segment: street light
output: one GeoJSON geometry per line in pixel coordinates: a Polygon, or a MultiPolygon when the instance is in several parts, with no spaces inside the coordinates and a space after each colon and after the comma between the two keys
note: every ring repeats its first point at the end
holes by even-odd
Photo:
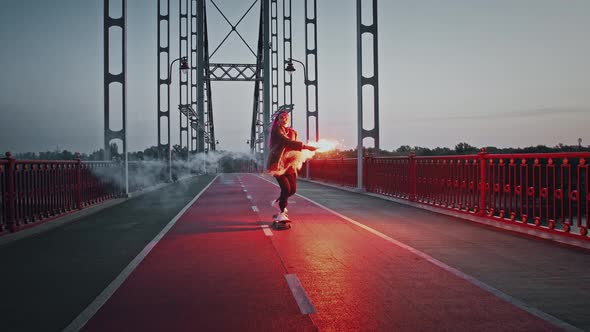
{"type": "MultiPolygon", "coordinates": [[[[171,86],[172,80],[172,67],[175,62],[180,61],[180,65],[179,70],[184,74],[186,74],[190,68],[188,63],[188,59],[185,55],[185,57],[180,57],[174,60],[170,64],[168,74],[167,84],[171,86]]],[[[172,145],[170,141],[170,134],[168,131],[168,143],[169,147],[168,156],[169,181],[172,182],[172,145]]]]}
{"type": "Polygon", "coordinates": [[[172,77],[172,67],[175,62],[180,61],[180,67],[179,69],[181,70],[182,74],[187,74],[187,73],[190,68],[187,57],[181,57],[174,60],[170,63],[168,75],[168,79],[167,83],[171,85],[172,77]]]}
{"type": "Polygon", "coordinates": [[[298,60],[291,58],[289,58],[285,69],[291,76],[296,70],[293,64],[293,61],[298,63],[302,65],[304,70],[304,79],[305,79],[304,83],[307,85],[309,81],[308,80],[307,71],[306,67],[304,63],[298,60]]]}
{"type": "MultiPolygon", "coordinates": [[[[292,75],[296,70],[293,64],[293,61],[299,63],[303,67],[304,75],[304,84],[307,86],[309,83],[307,72],[307,69],[304,63],[298,60],[289,57],[285,71],[292,75]]],[[[309,162],[306,162],[306,177],[309,178],[309,162]]],[[[306,131],[307,129],[306,135],[307,135],[306,139],[306,143],[308,143],[309,139],[309,129],[307,126],[306,131]]],[[[306,114],[309,114],[309,106],[307,102],[306,105],[306,114]]],[[[307,87],[306,89],[306,95],[308,92],[307,87]]],[[[317,138],[317,133],[316,135],[316,140],[317,138]]]]}

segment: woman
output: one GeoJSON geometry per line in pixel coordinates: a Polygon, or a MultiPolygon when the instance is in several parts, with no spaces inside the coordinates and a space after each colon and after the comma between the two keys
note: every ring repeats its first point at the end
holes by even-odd
{"type": "Polygon", "coordinates": [[[287,214],[288,197],[294,195],[296,191],[296,183],[297,171],[301,163],[301,155],[300,151],[304,149],[314,152],[317,148],[306,145],[297,140],[297,132],[288,126],[290,119],[288,110],[280,110],[273,115],[274,119],[272,124],[269,142],[269,153],[267,165],[267,169],[271,175],[275,177],[281,189],[280,197],[272,202],[273,206],[278,202],[280,211],[275,220],[283,222],[289,220],[287,214]]]}

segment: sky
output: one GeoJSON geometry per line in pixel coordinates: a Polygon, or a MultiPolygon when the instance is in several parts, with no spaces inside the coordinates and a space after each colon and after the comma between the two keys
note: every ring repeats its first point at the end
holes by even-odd
{"type": "MultiPolygon", "coordinates": [[[[590,144],[590,48],[587,35],[590,30],[590,3],[586,0],[381,0],[378,5],[380,120],[381,148],[391,150],[403,145],[430,147],[453,147],[461,141],[476,146],[518,147],[537,145],[577,144],[580,137],[585,145],[590,144]]],[[[40,1],[1,0],[0,8],[0,151],[24,152],[63,149],[88,153],[103,147],[103,2],[71,0],[40,1]]],[[[342,141],[344,148],[355,148],[357,131],[356,0],[318,0],[318,76],[320,137],[342,141]]],[[[128,142],[130,151],[142,150],[157,143],[156,0],[128,0],[128,142]]],[[[216,137],[222,150],[245,151],[250,133],[253,91],[252,82],[212,82],[216,137]]],[[[233,33],[210,61],[217,62],[254,63],[254,56],[233,33]]],[[[302,73],[299,66],[293,78],[295,111],[294,128],[305,138],[305,93],[302,73]]],[[[303,1],[293,1],[293,58],[304,60],[304,28],[303,1]]],[[[210,49],[214,49],[231,28],[207,0],[210,49]]],[[[237,28],[254,50],[257,46],[259,3],[237,28]]],[[[236,22],[255,0],[215,0],[230,21],[236,22]]],[[[178,80],[175,72],[171,95],[172,144],[178,144],[178,80]]],[[[178,0],[171,0],[171,59],[178,57],[178,0]]],[[[372,128],[372,117],[366,113],[366,129],[372,128]]],[[[366,140],[366,146],[372,146],[372,140],[366,140]]]]}

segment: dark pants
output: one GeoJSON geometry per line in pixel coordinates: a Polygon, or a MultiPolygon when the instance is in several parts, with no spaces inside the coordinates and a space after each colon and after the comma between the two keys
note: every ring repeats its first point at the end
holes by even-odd
{"type": "Polygon", "coordinates": [[[294,195],[296,191],[296,174],[292,173],[286,173],[279,176],[275,176],[276,179],[281,189],[280,197],[278,199],[281,212],[287,207],[288,203],[288,197],[294,195]]]}

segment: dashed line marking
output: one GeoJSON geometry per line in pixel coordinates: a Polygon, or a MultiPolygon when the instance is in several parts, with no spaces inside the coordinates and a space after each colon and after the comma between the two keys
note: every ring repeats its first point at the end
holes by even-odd
{"type": "Polygon", "coordinates": [[[285,277],[291,291],[300,309],[302,314],[311,314],[316,313],[316,310],[296,275],[297,274],[286,274],[285,277]]]}
{"type": "Polygon", "coordinates": [[[247,196],[246,195],[247,199],[252,200],[252,196],[248,195],[247,196]]]}
{"type": "Polygon", "coordinates": [[[258,208],[256,207],[258,206],[253,206],[251,207],[254,212],[259,212],[258,208]]]}
{"type": "Polygon", "coordinates": [[[268,225],[261,225],[261,227],[266,236],[273,236],[273,234],[268,225]]]}

